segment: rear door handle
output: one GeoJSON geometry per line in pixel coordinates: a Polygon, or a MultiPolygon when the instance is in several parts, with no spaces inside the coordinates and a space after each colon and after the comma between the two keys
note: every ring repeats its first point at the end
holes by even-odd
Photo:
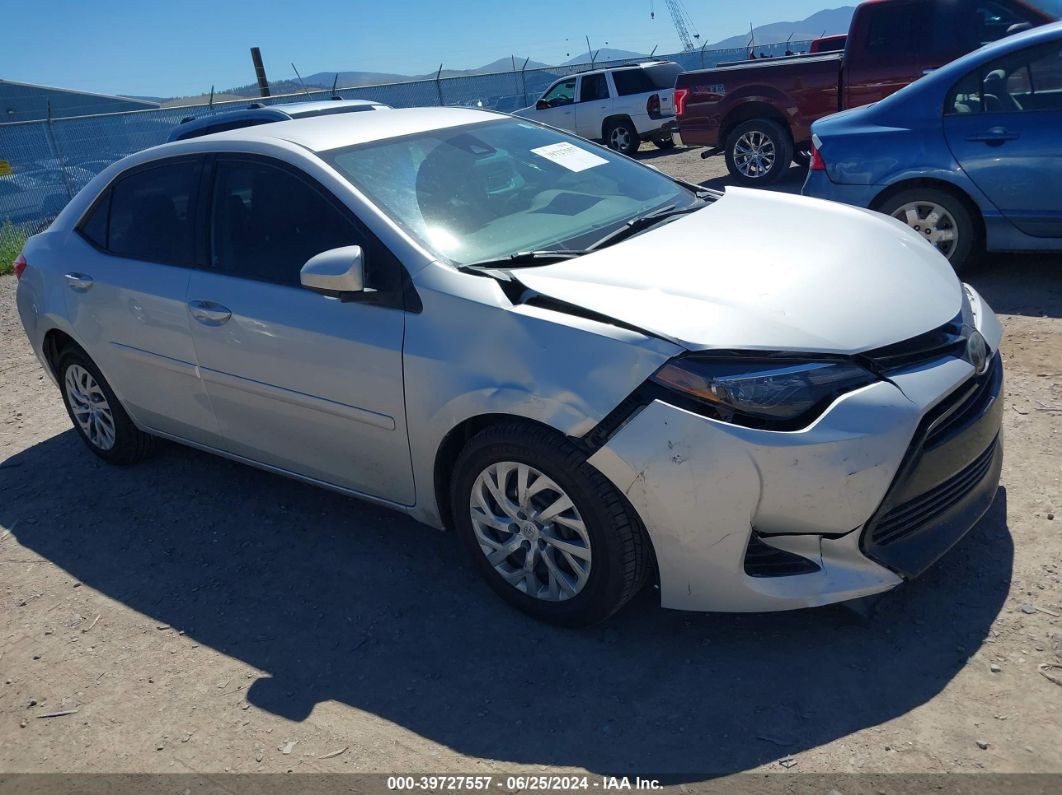
{"type": "Polygon", "coordinates": [[[966,140],[973,142],[982,142],[990,144],[1000,144],[1006,141],[1016,140],[1020,137],[1019,133],[1013,132],[1001,127],[996,127],[990,129],[983,133],[968,136],[966,140]]]}
{"type": "Polygon", "coordinates": [[[219,304],[208,301],[193,300],[188,303],[189,310],[193,318],[204,325],[213,326],[219,326],[228,321],[231,317],[231,311],[227,308],[219,304]]]}
{"type": "Polygon", "coordinates": [[[69,287],[78,292],[87,292],[93,285],[93,278],[85,273],[72,272],[64,275],[69,287]]]}

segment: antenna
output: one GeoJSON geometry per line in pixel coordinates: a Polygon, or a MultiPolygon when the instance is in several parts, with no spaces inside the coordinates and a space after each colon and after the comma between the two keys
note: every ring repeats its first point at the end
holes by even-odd
{"type": "Polygon", "coordinates": [[[309,97],[309,92],[306,86],[293,62],[291,64],[292,68],[296,75],[300,84],[301,84],[304,92],[309,97]]]}

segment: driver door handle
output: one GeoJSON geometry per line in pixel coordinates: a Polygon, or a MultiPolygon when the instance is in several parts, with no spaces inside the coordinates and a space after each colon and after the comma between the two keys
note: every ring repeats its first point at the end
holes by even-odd
{"type": "Polygon", "coordinates": [[[65,278],[70,288],[78,292],[87,292],[94,284],[92,277],[86,274],[77,272],[65,273],[65,278]]]}
{"type": "Polygon", "coordinates": [[[208,301],[194,300],[188,302],[189,312],[195,320],[205,325],[212,326],[219,326],[228,321],[231,317],[231,311],[227,308],[219,304],[208,301]]]}

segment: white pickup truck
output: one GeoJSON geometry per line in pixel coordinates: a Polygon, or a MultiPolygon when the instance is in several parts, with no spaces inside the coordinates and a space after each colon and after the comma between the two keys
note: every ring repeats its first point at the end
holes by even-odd
{"type": "Polygon", "coordinates": [[[676,128],[673,97],[676,78],[683,70],[677,63],[666,61],[654,61],[584,72],[559,79],[546,90],[534,106],[519,110],[513,114],[573,132],[587,139],[600,140],[616,151],[629,155],[637,151],[642,141],[651,141],[659,148],[666,149],[675,146],[673,135],[676,128]]]}

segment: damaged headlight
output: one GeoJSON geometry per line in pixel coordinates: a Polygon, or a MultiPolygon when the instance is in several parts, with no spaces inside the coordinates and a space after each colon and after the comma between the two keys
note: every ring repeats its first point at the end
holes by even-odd
{"type": "Polygon", "coordinates": [[[808,361],[749,359],[708,359],[691,356],[673,360],[661,367],[652,377],[653,382],[699,404],[699,410],[721,420],[750,427],[780,430],[794,430],[804,427],[825,410],[836,397],[879,380],[872,373],[857,364],[847,361],[808,361]]]}

